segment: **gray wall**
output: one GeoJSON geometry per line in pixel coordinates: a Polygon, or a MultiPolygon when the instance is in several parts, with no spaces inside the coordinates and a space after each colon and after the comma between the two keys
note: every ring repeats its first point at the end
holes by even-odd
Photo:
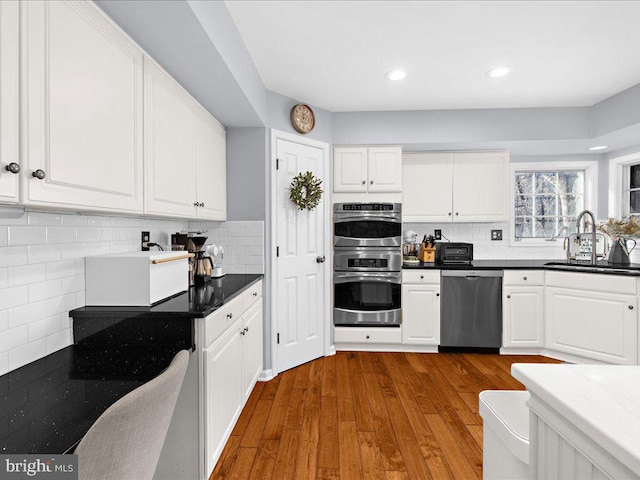
{"type": "Polygon", "coordinates": [[[227,219],[237,221],[244,220],[265,220],[266,204],[265,206],[267,167],[268,161],[267,132],[266,128],[227,128],[227,219]]]}
{"type": "MultiPolygon", "coordinates": [[[[301,135],[292,128],[290,120],[290,112],[293,106],[304,101],[290,98],[271,91],[267,91],[267,100],[268,116],[267,123],[268,127],[297,135],[301,135]]],[[[314,112],[316,123],[314,130],[302,136],[332,144],[333,118],[337,115],[310,104],[314,112]]]]}

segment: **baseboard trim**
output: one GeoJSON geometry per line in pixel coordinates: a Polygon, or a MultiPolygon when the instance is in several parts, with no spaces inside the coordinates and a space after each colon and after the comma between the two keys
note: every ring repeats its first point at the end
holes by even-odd
{"type": "Polygon", "coordinates": [[[329,352],[324,356],[332,356],[336,354],[336,349],[335,345],[332,344],[329,348],[329,352]]]}
{"type": "Polygon", "coordinates": [[[380,352],[401,352],[424,353],[438,353],[438,347],[431,345],[414,345],[392,344],[374,344],[366,343],[368,344],[354,343],[336,343],[335,347],[337,351],[357,351],[380,352]]]}
{"type": "Polygon", "coordinates": [[[524,348],[502,347],[501,346],[500,351],[500,355],[542,355],[543,349],[541,348],[530,348],[532,347],[524,348]]]}

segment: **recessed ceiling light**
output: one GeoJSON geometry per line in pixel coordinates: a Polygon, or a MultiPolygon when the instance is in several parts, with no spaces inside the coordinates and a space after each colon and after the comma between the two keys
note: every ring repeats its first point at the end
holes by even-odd
{"type": "Polygon", "coordinates": [[[608,148],[608,145],[597,145],[599,146],[594,146],[589,148],[590,151],[595,151],[602,150],[608,148]]]}
{"type": "Polygon", "coordinates": [[[486,75],[491,78],[498,78],[503,77],[510,73],[511,70],[509,66],[501,66],[492,69],[486,72],[486,75]]]}
{"type": "Polygon", "coordinates": [[[390,81],[399,81],[403,79],[408,75],[405,71],[397,69],[398,70],[393,70],[389,71],[385,74],[385,78],[390,81]]]}

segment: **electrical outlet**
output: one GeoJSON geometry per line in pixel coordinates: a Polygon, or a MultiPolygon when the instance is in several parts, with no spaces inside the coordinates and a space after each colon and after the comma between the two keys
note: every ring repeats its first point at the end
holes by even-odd
{"type": "Polygon", "coordinates": [[[442,238],[442,233],[440,229],[435,229],[434,232],[434,236],[435,240],[441,240],[442,238]]]}
{"type": "Polygon", "coordinates": [[[150,239],[150,232],[146,231],[142,231],[141,234],[141,250],[144,251],[149,251],[150,249],[148,245],[148,243],[150,239]]]}
{"type": "Polygon", "coordinates": [[[491,230],[491,240],[495,240],[498,241],[502,240],[502,230],[498,230],[491,230]]]}

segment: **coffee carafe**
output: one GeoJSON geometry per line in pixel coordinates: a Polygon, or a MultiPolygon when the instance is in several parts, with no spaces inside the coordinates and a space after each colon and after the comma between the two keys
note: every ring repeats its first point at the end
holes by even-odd
{"type": "Polygon", "coordinates": [[[194,256],[191,260],[190,269],[190,285],[202,285],[211,279],[211,271],[213,267],[213,263],[211,257],[205,255],[205,250],[204,245],[208,237],[200,236],[189,236],[187,244],[190,252],[194,254],[194,256]]]}

